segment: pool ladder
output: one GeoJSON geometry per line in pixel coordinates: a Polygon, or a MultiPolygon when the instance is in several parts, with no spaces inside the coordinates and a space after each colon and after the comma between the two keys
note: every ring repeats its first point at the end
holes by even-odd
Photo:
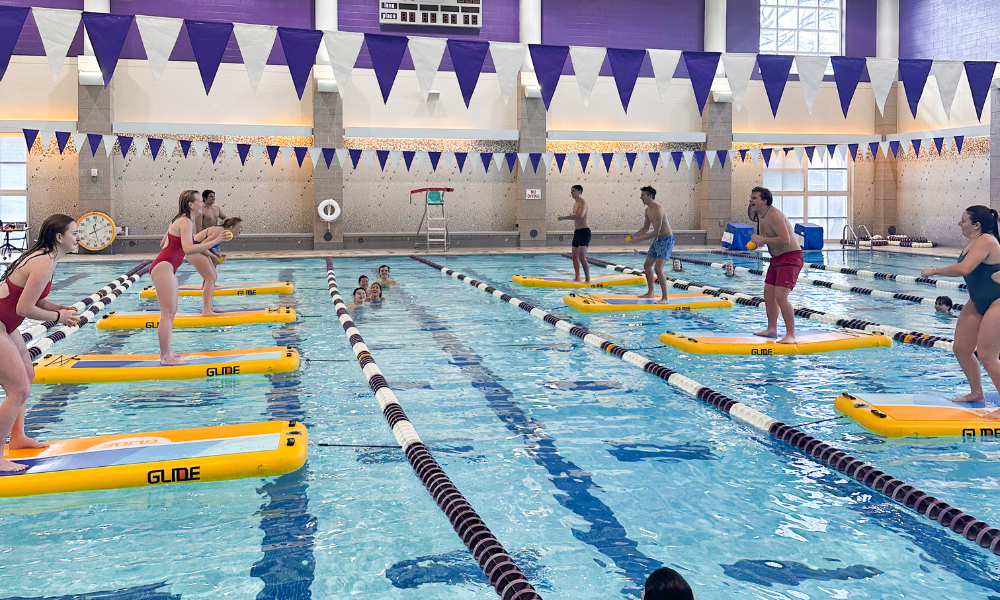
{"type": "MultiPolygon", "coordinates": [[[[842,248],[846,248],[848,246],[853,246],[856,252],[860,252],[860,244],[861,238],[855,229],[849,224],[845,224],[842,234],[842,248]]],[[[865,225],[861,225],[860,227],[867,236],[868,241],[873,239],[871,233],[865,225]]],[[[869,249],[873,253],[874,246],[870,244],[869,249]]]]}

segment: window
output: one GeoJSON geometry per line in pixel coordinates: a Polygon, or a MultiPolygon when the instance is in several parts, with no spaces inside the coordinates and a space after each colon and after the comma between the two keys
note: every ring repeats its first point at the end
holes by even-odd
{"type": "Polygon", "coordinates": [[[0,136],[0,218],[4,223],[15,222],[27,223],[27,154],[25,141],[23,136],[0,136]]]}
{"type": "Polygon", "coordinates": [[[760,53],[809,55],[841,55],[843,44],[843,0],[760,0],[760,53]]]}
{"type": "Polygon", "coordinates": [[[780,149],[775,149],[768,165],[763,168],[763,185],[772,191],[775,206],[785,214],[793,225],[804,222],[812,223],[823,227],[825,239],[839,239],[847,222],[849,203],[848,180],[848,165],[845,157],[824,155],[821,159],[818,149],[810,162],[805,154],[801,164],[793,151],[786,154],[780,149]]]}

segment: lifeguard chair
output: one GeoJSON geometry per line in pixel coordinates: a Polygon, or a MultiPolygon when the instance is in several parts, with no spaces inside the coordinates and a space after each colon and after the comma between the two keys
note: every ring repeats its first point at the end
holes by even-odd
{"type": "Polygon", "coordinates": [[[426,221],[426,249],[430,252],[432,244],[442,244],[442,250],[448,250],[450,246],[448,235],[447,221],[444,204],[444,194],[455,190],[452,188],[423,188],[410,191],[410,200],[412,204],[414,194],[424,193],[425,210],[416,234],[419,237],[426,221]],[[432,214],[432,206],[441,209],[436,214],[432,214]]]}

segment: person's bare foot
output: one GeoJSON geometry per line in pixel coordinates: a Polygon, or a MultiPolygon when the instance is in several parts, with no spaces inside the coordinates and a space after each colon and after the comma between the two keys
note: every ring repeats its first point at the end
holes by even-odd
{"type": "Polygon", "coordinates": [[[161,356],[160,363],[163,366],[175,366],[184,365],[188,363],[186,359],[176,354],[172,354],[167,356],[161,356]]]}
{"type": "Polygon", "coordinates": [[[954,398],[950,401],[957,403],[974,403],[985,402],[985,396],[983,392],[977,392],[973,393],[970,393],[966,395],[954,398]]]}
{"type": "MultiPolygon", "coordinates": [[[[578,277],[576,277],[572,280],[577,283],[581,283],[583,281],[578,277]]],[[[589,282],[590,281],[586,282],[589,283],[589,282]]]]}
{"type": "Polygon", "coordinates": [[[655,296],[656,295],[652,292],[647,292],[647,293],[637,296],[637,298],[654,298],[655,296]]]}
{"type": "Polygon", "coordinates": [[[755,336],[770,338],[777,338],[777,330],[767,329],[766,330],[754,333],[755,336]]]}
{"type": "Polygon", "coordinates": [[[26,436],[12,436],[8,446],[11,450],[30,449],[40,449],[49,447],[49,443],[42,442],[26,436]]]}
{"type": "Polygon", "coordinates": [[[995,419],[1000,419],[1000,408],[991,411],[982,415],[984,418],[995,419]]]}
{"type": "Polygon", "coordinates": [[[658,300],[657,300],[656,304],[665,304],[669,303],[669,297],[663,297],[658,300]]]}
{"type": "Polygon", "coordinates": [[[24,471],[28,466],[23,464],[0,458],[0,472],[17,472],[24,471]]]}
{"type": "Polygon", "coordinates": [[[796,344],[797,342],[796,338],[792,335],[786,335],[780,339],[776,341],[776,343],[783,344],[796,344]]]}

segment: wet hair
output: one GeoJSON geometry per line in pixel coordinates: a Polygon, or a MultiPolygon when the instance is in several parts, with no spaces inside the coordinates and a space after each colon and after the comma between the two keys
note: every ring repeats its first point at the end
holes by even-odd
{"type": "Polygon", "coordinates": [[[215,194],[214,190],[207,189],[201,193],[202,195],[203,200],[207,200],[210,194],[215,194]]]}
{"type": "Polygon", "coordinates": [[[641,192],[646,192],[651,198],[655,199],[656,193],[656,189],[651,186],[645,186],[640,189],[641,192]]]}
{"type": "Polygon", "coordinates": [[[998,214],[997,210],[981,205],[975,205],[967,208],[965,212],[969,214],[971,223],[980,225],[982,233],[994,235],[1000,241],[1000,231],[998,231],[998,214]]]}
{"type": "Polygon", "coordinates": [[[659,567],[646,579],[644,587],[645,600],[693,600],[694,595],[690,586],[679,573],[669,567],[659,567]]]}
{"type": "Polygon", "coordinates": [[[580,193],[582,194],[583,193],[583,189],[582,185],[576,184],[571,187],[571,190],[575,190],[580,193]]]}
{"type": "Polygon", "coordinates": [[[751,190],[751,194],[755,193],[759,193],[761,198],[765,201],[767,206],[771,206],[773,201],[773,197],[771,191],[768,189],[760,186],[756,186],[751,190]]]}
{"type": "Polygon", "coordinates": [[[352,293],[352,297],[353,299],[356,295],[358,291],[362,291],[366,293],[367,296],[367,290],[363,287],[357,287],[352,293]]]}
{"type": "Polygon", "coordinates": [[[190,204],[196,200],[199,193],[197,190],[186,190],[179,195],[179,209],[177,215],[170,221],[172,222],[183,216],[191,219],[191,209],[190,204]]]}
{"type": "Polygon", "coordinates": [[[366,275],[361,275],[358,280],[359,286],[360,284],[362,279],[371,279],[366,275]]]}
{"type": "Polygon", "coordinates": [[[379,270],[384,267],[385,268],[386,268],[388,272],[390,269],[391,268],[387,265],[384,264],[379,266],[379,270]]]}
{"type": "Polygon", "coordinates": [[[225,220],[222,225],[224,229],[230,229],[234,227],[243,221],[240,217],[230,217],[225,220]]]}
{"type": "Polygon", "coordinates": [[[32,246],[23,252],[0,276],[0,282],[4,281],[32,255],[45,254],[52,252],[57,244],[56,236],[67,231],[70,223],[76,222],[73,218],[64,214],[54,214],[45,219],[40,228],[38,237],[32,246]]]}
{"type": "Polygon", "coordinates": [[[380,293],[382,291],[382,287],[380,283],[377,281],[373,282],[372,282],[369,289],[375,289],[373,288],[377,285],[379,288],[380,293]]]}
{"type": "Polygon", "coordinates": [[[953,305],[953,302],[951,298],[947,296],[940,296],[936,298],[935,303],[937,304],[939,303],[944,305],[951,309],[953,305]]]}

